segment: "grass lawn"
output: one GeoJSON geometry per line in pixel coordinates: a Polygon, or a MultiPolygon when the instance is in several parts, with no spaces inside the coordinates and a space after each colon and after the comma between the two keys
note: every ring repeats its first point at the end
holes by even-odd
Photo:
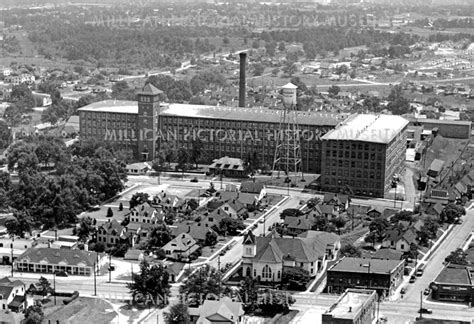
{"type": "Polygon", "coordinates": [[[54,307],[54,299],[51,299],[49,303],[44,306],[45,322],[49,320],[53,323],[54,322],[64,323],[68,322],[75,323],[111,323],[117,315],[110,304],[101,299],[93,298],[80,297],[69,304],[65,306],[62,301],[64,299],[57,297],[57,305],[54,307]]]}

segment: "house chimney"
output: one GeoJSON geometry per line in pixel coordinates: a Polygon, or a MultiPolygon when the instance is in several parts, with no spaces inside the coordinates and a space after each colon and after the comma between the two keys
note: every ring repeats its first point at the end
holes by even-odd
{"type": "Polygon", "coordinates": [[[239,90],[239,107],[245,107],[246,87],[246,58],[247,54],[245,52],[241,52],[239,55],[240,59],[240,69],[239,90]]]}

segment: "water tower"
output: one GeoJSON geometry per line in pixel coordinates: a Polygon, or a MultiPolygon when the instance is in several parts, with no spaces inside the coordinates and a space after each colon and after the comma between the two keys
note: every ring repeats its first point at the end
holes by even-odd
{"type": "Polygon", "coordinates": [[[276,145],[273,166],[273,170],[278,170],[278,179],[280,176],[280,171],[284,171],[286,176],[286,181],[290,182],[292,172],[296,183],[298,175],[301,171],[301,157],[300,134],[298,124],[296,106],[296,102],[297,86],[291,83],[288,83],[282,87],[283,103],[284,109],[280,113],[279,131],[276,140],[276,145]]]}

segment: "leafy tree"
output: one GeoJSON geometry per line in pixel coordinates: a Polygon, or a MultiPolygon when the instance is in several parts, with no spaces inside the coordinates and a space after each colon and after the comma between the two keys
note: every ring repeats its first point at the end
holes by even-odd
{"type": "Polygon", "coordinates": [[[242,301],[244,310],[246,313],[254,311],[257,306],[259,285],[257,281],[250,277],[246,277],[240,282],[239,289],[239,294],[242,301]]]}
{"type": "MultiPolygon", "coordinates": [[[[10,145],[7,151],[7,162],[9,170],[13,170],[14,167],[21,159],[31,155],[35,151],[36,147],[33,143],[29,143],[23,140],[17,141],[10,145]]],[[[36,167],[35,165],[30,167],[36,167]]]]}
{"type": "Polygon", "coordinates": [[[252,43],[252,47],[253,49],[257,49],[261,46],[260,45],[258,40],[254,40],[252,43]]]}
{"type": "Polygon", "coordinates": [[[12,185],[10,174],[8,172],[0,171],[0,188],[4,189],[6,191],[10,190],[10,189],[12,185]]]}
{"type": "Polygon", "coordinates": [[[37,284],[38,289],[40,290],[43,296],[45,296],[49,293],[51,293],[53,292],[53,288],[51,287],[51,283],[45,278],[41,276],[37,284]]]}
{"type": "Polygon", "coordinates": [[[185,303],[181,302],[178,303],[173,305],[169,308],[169,311],[164,313],[165,320],[166,324],[189,324],[191,323],[189,314],[188,307],[185,303]]]}
{"type": "Polygon", "coordinates": [[[79,227],[77,227],[76,234],[79,238],[79,241],[86,243],[89,237],[95,232],[95,228],[93,224],[93,219],[89,217],[83,217],[80,222],[79,227]]]}
{"type": "Polygon", "coordinates": [[[254,68],[254,76],[261,76],[263,73],[265,69],[264,65],[260,63],[258,63],[253,66],[254,68]]]}
{"type": "Polygon", "coordinates": [[[391,111],[393,114],[397,115],[401,115],[409,112],[410,110],[410,105],[408,100],[404,97],[402,91],[402,87],[399,85],[395,85],[392,89],[388,97],[389,103],[386,108],[391,111]]]}
{"type": "Polygon", "coordinates": [[[445,262],[450,263],[462,265],[466,265],[468,264],[467,257],[467,253],[463,250],[460,248],[459,248],[454,251],[452,251],[450,255],[445,258],[445,262]]]}
{"type": "Polygon", "coordinates": [[[37,304],[36,304],[29,306],[25,311],[25,324],[40,324],[43,322],[44,316],[43,310],[41,306],[37,304]]]}
{"type": "Polygon", "coordinates": [[[269,42],[265,42],[265,46],[266,54],[270,57],[274,57],[277,44],[273,41],[269,42]]]}
{"type": "Polygon", "coordinates": [[[113,215],[114,215],[112,210],[110,206],[107,211],[107,213],[106,217],[113,217],[113,215]]]}
{"type": "Polygon", "coordinates": [[[219,232],[225,235],[225,234],[233,236],[237,235],[239,232],[239,230],[241,230],[245,229],[245,225],[243,224],[242,220],[231,218],[233,217],[226,217],[220,221],[218,226],[219,230],[219,232]]]}
{"type": "Polygon", "coordinates": [[[426,219],[423,225],[420,229],[417,234],[417,238],[421,246],[428,246],[429,244],[429,240],[437,238],[436,237],[436,235],[439,227],[439,223],[432,219],[426,219]]]}
{"type": "Polygon", "coordinates": [[[315,59],[317,54],[317,50],[313,42],[305,42],[303,45],[303,49],[305,53],[306,58],[309,60],[313,60],[315,59]]]}
{"type": "Polygon", "coordinates": [[[192,148],[190,156],[190,160],[195,164],[197,170],[198,167],[198,164],[203,154],[203,145],[202,141],[198,138],[192,141],[192,148]]]}
{"type": "Polygon", "coordinates": [[[272,73],[272,76],[278,76],[279,72],[280,72],[279,68],[274,68],[271,73],[272,73]]]}
{"type": "Polygon", "coordinates": [[[297,291],[305,290],[307,284],[310,280],[310,276],[308,271],[304,269],[294,267],[296,268],[289,268],[284,270],[282,274],[282,284],[286,290],[299,290],[297,291]]]}
{"type": "Polygon", "coordinates": [[[343,246],[342,246],[340,251],[342,256],[349,257],[361,257],[362,255],[361,249],[357,247],[352,244],[347,244],[343,246]]]}
{"type": "Polygon", "coordinates": [[[127,288],[129,289],[134,301],[143,300],[150,298],[155,305],[162,305],[170,294],[169,274],[161,264],[152,266],[144,259],[140,264],[140,273],[133,273],[131,283],[127,283],[127,288]]]}
{"type": "Polygon", "coordinates": [[[137,206],[147,202],[149,201],[149,197],[148,193],[144,192],[138,192],[134,194],[133,194],[131,198],[129,203],[130,207],[130,209],[132,209],[137,206]]]}
{"type": "Polygon", "coordinates": [[[337,217],[337,218],[332,220],[331,222],[339,229],[339,228],[343,228],[345,226],[346,222],[344,218],[342,217],[337,217]]]}
{"type": "Polygon", "coordinates": [[[5,121],[1,120],[0,121],[0,149],[3,149],[9,146],[12,140],[12,134],[11,129],[5,121]]]}
{"type": "Polygon", "coordinates": [[[29,212],[25,210],[17,211],[13,212],[14,219],[6,220],[5,226],[9,235],[14,236],[18,236],[24,238],[26,233],[31,233],[31,229],[32,219],[29,212]]]}
{"type": "Polygon", "coordinates": [[[466,214],[464,207],[451,203],[445,206],[440,215],[440,220],[441,222],[450,223],[454,223],[462,216],[466,214]]]}
{"type": "Polygon", "coordinates": [[[330,224],[326,217],[316,217],[315,220],[315,222],[311,229],[313,230],[320,231],[330,231],[330,224]]]}
{"type": "Polygon", "coordinates": [[[291,77],[295,72],[296,74],[297,69],[296,65],[293,62],[289,61],[283,68],[282,70],[285,74],[286,75],[291,77]]]}
{"type": "Polygon", "coordinates": [[[228,37],[223,37],[223,39],[222,40],[224,45],[228,45],[230,42],[228,37]]]}
{"type": "Polygon", "coordinates": [[[398,223],[399,221],[403,221],[412,222],[413,220],[413,212],[411,211],[403,210],[398,212],[390,219],[391,223],[398,223]]]}
{"type": "Polygon", "coordinates": [[[153,226],[150,232],[149,238],[148,239],[145,244],[146,248],[147,249],[151,251],[155,251],[162,247],[170,241],[171,241],[172,237],[172,236],[168,228],[165,224],[158,224],[154,226],[153,226]]]}
{"type": "Polygon", "coordinates": [[[13,103],[5,109],[3,116],[9,125],[14,126],[15,126],[21,121],[21,117],[23,113],[23,109],[17,104],[13,103]]]}
{"type": "Polygon", "coordinates": [[[284,42],[280,42],[278,46],[278,50],[282,52],[286,50],[286,47],[284,42]]]}
{"type": "Polygon", "coordinates": [[[337,96],[337,95],[340,91],[341,90],[339,86],[335,85],[331,85],[328,90],[329,94],[333,97],[337,96]]]}
{"type": "Polygon", "coordinates": [[[386,232],[388,228],[389,224],[387,220],[378,218],[369,223],[369,230],[375,234],[375,238],[378,242],[382,241],[385,236],[386,236],[386,232]]]}
{"type": "Polygon", "coordinates": [[[185,300],[188,300],[188,297],[195,299],[194,302],[192,301],[188,304],[200,304],[209,295],[220,296],[226,292],[226,288],[221,284],[222,278],[222,273],[218,271],[214,268],[208,265],[199,268],[185,280],[184,284],[180,286],[179,291],[180,294],[184,295],[185,300]]]}
{"type": "Polygon", "coordinates": [[[189,159],[189,155],[187,150],[183,148],[182,148],[178,150],[177,163],[176,169],[183,171],[182,172],[184,178],[184,172],[187,170],[188,166],[189,159]]]}
{"type": "Polygon", "coordinates": [[[289,208],[284,210],[283,210],[280,215],[280,218],[284,220],[287,217],[299,217],[303,215],[303,212],[300,210],[296,208],[289,208]]]}
{"type": "Polygon", "coordinates": [[[204,245],[207,246],[215,246],[217,243],[217,234],[213,231],[208,231],[206,234],[205,241],[204,245]]]}
{"type": "Polygon", "coordinates": [[[412,243],[411,242],[409,251],[406,253],[406,257],[413,259],[419,258],[418,257],[418,251],[419,247],[416,243],[412,243]]]}
{"type": "Polygon", "coordinates": [[[289,307],[296,301],[288,292],[284,291],[278,291],[267,289],[263,293],[259,294],[259,297],[257,305],[263,314],[270,315],[274,315],[280,313],[286,313],[289,311],[289,307]]]}

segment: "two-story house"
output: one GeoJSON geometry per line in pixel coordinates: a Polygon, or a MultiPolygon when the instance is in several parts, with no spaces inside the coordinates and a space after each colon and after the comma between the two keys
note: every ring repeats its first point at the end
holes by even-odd
{"type": "Polygon", "coordinates": [[[387,232],[387,236],[382,243],[382,246],[386,248],[391,248],[403,252],[409,252],[411,244],[416,244],[417,242],[416,240],[417,236],[415,232],[411,229],[404,231],[399,229],[395,229],[387,232]]]}
{"type": "Polygon", "coordinates": [[[234,301],[228,297],[224,297],[217,300],[205,300],[203,304],[199,308],[189,307],[189,313],[192,324],[212,324],[216,323],[223,324],[235,324],[242,323],[244,312],[242,304],[243,303],[234,301]]]}
{"type": "Polygon", "coordinates": [[[189,260],[190,255],[197,251],[200,248],[196,241],[187,233],[183,233],[178,236],[166,244],[162,248],[165,252],[166,257],[172,259],[181,261],[185,261],[189,260]]]}
{"type": "Polygon", "coordinates": [[[130,238],[130,234],[125,227],[122,226],[117,220],[113,219],[113,220],[107,222],[99,226],[97,232],[97,242],[103,243],[108,247],[112,246],[130,238]]]}
{"type": "Polygon", "coordinates": [[[5,278],[0,279],[0,306],[2,310],[9,309],[15,312],[22,312],[27,308],[26,289],[25,285],[22,281],[18,280],[12,280],[7,277],[3,277],[5,278]]]}

